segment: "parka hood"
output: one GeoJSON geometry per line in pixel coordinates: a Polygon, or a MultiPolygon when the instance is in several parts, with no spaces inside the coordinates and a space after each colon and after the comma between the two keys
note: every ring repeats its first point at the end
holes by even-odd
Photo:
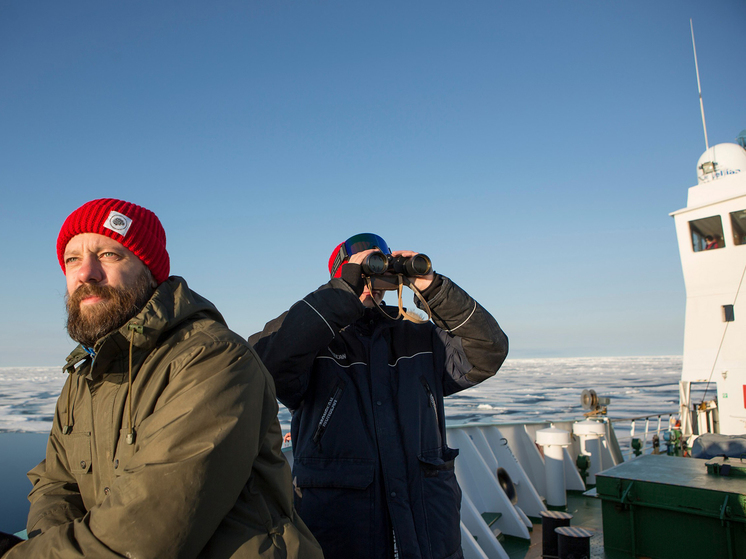
{"type": "MultiPolygon", "coordinates": [[[[160,284],[140,312],[119,329],[100,339],[93,348],[96,355],[119,349],[126,350],[134,334],[133,345],[144,350],[152,349],[162,335],[190,320],[200,317],[210,318],[225,325],[225,320],[215,306],[206,299],[190,289],[184,279],[178,276],[172,276],[164,282],[160,284]],[[142,331],[132,329],[131,325],[142,327],[142,331]]],[[[79,344],[69,355],[64,370],[69,373],[74,366],[90,354],[79,344]]]]}
{"type": "MultiPolygon", "coordinates": [[[[131,390],[132,379],[138,367],[132,365],[133,349],[138,349],[144,356],[157,346],[158,342],[171,331],[190,321],[200,318],[209,318],[223,325],[225,321],[215,306],[206,299],[191,290],[183,278],[176,276],[172,276],[158,286],[151,297],[139,313],[119,329],[106,335],[94,345],[94,357],[80,344],[69,354],[62,372],[73,373],[81,362],[91,358],[93,362],[87,377],[93,379],[108,370],[108,364],[123,354],[129,354],[128,377],[128,390],[131,390]]],[[[67,393],[67,415],[63,433],[69,432],[72,427],[72,383],[69,383],[67,393]]],[[[131,417],[128,426],[131,432],[132,425],[131,417]]]]}
{"type": "MultiPolygon", "coordinates": [[[[149,349],[155,346],[159,338],[164,334],[180,326],[185,322],[197,318],[209,318],[225,325],[225,320],[215,306],[209,301],[189,288],[186,281],[178,276],[173,276],[159,285],[150,299],[139,313],[117,331],[128,340],[131,334],[131,325],[143,326],[142,336],[135,336],[134,345],[143,349],[149,349]]],[[[107,338],[103,338],[97,345],[98,346],[107,338]]]]}

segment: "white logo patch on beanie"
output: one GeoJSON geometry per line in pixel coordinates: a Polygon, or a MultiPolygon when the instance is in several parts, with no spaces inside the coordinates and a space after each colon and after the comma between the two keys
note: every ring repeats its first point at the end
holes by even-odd
{"type": "Polygon", "coordinates": [[[116,211],[112,210],[109,214],[103,226],[125,237],[132,223],[132,219],[116,211]]]}

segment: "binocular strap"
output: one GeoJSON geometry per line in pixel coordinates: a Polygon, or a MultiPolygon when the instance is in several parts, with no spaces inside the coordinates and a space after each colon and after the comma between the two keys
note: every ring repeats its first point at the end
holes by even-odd
{"type": "MultiPolygon", "coordinates": [[[[389,319],[396,320],[400,318],[420,324],[428,322],[432,317],[431,311],[427,303],[421,293],[409,279],[400,274],[397,274],[398,280],[398,315],[394,318],[384,311],[372,295],[373,302],[380,312],[389,319]],[[402,299],[403,287],[405,285],[410,288],[421,303],[423,308],[427,315],[427,319],[421,319],[415,314],[407,311],[403,308],[402,299]]],[[[365,281],[368,289],[372,294],[373,290],[371,280],[369,276],[365,276],[365,281]]]]}

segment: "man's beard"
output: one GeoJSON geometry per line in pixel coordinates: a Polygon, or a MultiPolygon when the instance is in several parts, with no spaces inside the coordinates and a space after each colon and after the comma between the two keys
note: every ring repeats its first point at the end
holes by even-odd
{"type": "Polygon", "coordinates": [[[99,339],[123,326],[128,320],[137,315],[151,297],[154,290],[151,286],[152,276],[146,268],[138,277],[132,286],[117,288],[88,283],[83,284],[67,297],[66,304],[68,314],[67,325],[67,331],[71,338],[85,346],[92,348],[99,339]],[[85,310],[81,309],[81,301],[90,296],[100,297],[102,301],[85,306],[85,310]]]}

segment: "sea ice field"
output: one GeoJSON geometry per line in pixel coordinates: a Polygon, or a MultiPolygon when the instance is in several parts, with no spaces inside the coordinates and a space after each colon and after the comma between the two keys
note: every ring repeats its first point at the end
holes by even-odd
{"type": "MultiPolygon", "coordinates": [[[[656,356],[650,357],[565,358],[508,359],[496,376],[473,388],[446,398],[446,417],[450,423],[487,422],[556,421],[582,418],[580,396],[583,389],[594,389],[598,395],[612,398],[607,411],[610,417],[630,417],[665,412],[676,412],[678,405],[678,384],[683,359],[679,356],[656,356]]],[[[50,429],[55,404],[66,376],[58,367],[0,367],[0,432],[26,432],[47,433],[50,429]]],[[[282,405],[279,418],[285,432],[289,430],[290,414],[282,405]]]]}

